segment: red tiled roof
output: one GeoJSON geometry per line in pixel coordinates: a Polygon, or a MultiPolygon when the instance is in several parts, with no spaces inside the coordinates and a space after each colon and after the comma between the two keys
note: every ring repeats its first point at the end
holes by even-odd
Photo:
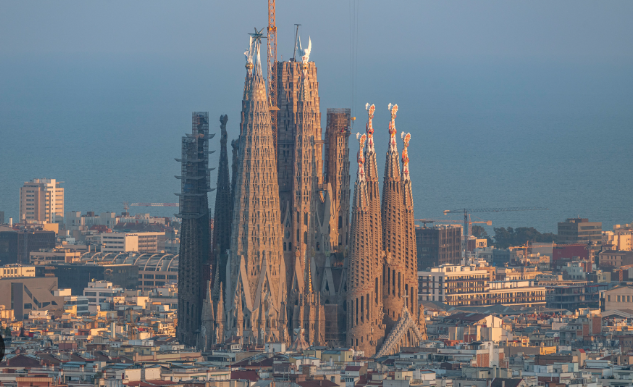
{"type": "Polygon", "coordinates": [[[239,371],[231,371],[231,375],[230,379],[233,380],[249,380],[255,382],[257,382],[259,379],[258,373],[252,370],[247,370],[243,371],[237,370],[239,371]]]}
{"type": "Polygon", "coordinates": [[[337,386],[339,385],[329,380],[325,380],[321,379],[322,380],[313,380],[297,381],[296,383],[302,387],[332,387],[337,386]]]}

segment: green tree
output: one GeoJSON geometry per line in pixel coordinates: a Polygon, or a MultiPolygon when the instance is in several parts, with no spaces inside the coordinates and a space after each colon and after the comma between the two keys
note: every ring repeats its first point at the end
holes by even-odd
{"type": "Polygon", "coordinates": [[[486,230],[481,226],[477,225],[473,225],[471,229],[472,235],[478,238],[483,239],[487,239],[487,245],[490,246],[494,245],[494,242],[492,238],[488,235],[486,230]]]}
{"type": "Polygon", "coordinates": [[[540,242],[545,243],[554,242],[558,242],[558,235],[551,233],[542,234],[539,231],[532,227],[521,227],[514,229],[511,227],[506,228],[500,227],[502,228],[494,228],[495,236],[494,238],[496,247],[501,248],[506,248],[512,246],[518,246],[523,245],[527,242],[540,242]]]}

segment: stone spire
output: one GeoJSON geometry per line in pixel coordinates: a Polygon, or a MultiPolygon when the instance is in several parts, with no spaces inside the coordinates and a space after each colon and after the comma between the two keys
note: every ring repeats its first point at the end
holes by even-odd
{"type": "Polygon", "coordinates": [[[400,317],[406,295],[409,291],[407,279],[409,267],[405,263],[405,254],[404,215],[402,185],[400,174],[400,163],[396,140],[396,131],[395,120],[398,106],[389,104],[391,119],[389,123],[389,132],[390,136],[384,173],[381,213],[382,219],[382,239],[384,251],[387,255],[384,272],[385,282],[383,297],[383,303],[385,307],[384,321],[388,332],[392,329],[400,317]]]}
{"type": "Polygon", "coordinates": [[[226,323],[226,319],[224,311],[224,296],[223,283],[220,283],[219,297],[218,301],[216,314],[215,321],[217,322],[216,327],[216,339],[218,343],[224,341],[224,331],[226,323]]]}
{"type": "Polygon", "coordinates": [[[367,136],[363,134],[359,139],[358,168],[352,205],[352,221],[350,231],[350,254],[346,303],[347,319],[347,345],[364,351],[366,356],[371,356],[376,352],[376,348],[384,336],[384,329],[382,323],[382,299],[377,292],[379,285],[380,270],[375,270],[375,262],[378,258],[379,251],[377,251],[372,230],[372,212],[367,187],[365,172],[364,146],[367,136]]]}
{"type": "MultiPolygon", "coordinates": [[[[295,262],[301,260],[301,264],[294,267],[294,276],[297,278],[304,277],[303,286],[310,287],[306,281],[308,273],[308,267],[310,260],[310,248],[313,237],[310,232],[313,213],[313,202],[315,193],[315,170],[315,162],[316,158],[314,128],[318,116],[314,110],[314,105],[306,96],[307,88],[307,76],[308,64],[304,61],[297,107],[296,124],[296,134],[294,143],[294,157],[292,214],[296,214],[291,235],[294,240],[294,253],[296,257],[295,262]]],[[[302,282],[298,282],[292,286],[293,295],[304,293],[306,289],[296,286],[302,282]]]]}
{"type": "Polygon", "coordinates": [[[200,340],[199,349],[205,352],[210,346],[214,344],[215,320],[215,315],[213,305],[212,293],[212,289],[210,281],[207,285],[207,295],[204,301],[202,311],[202,315],[200,340]]]}
{"type": "Polygon", "coordinates": [[[232,303],[226,306],[229,314],[235,316],[235,321],[231,321],[226,329],[233,335],[243,335],[246,340],[250,342],[257,340],[258,333],[252,323],[255,313],[266,313],[274,323],[266,327],[266,335],[279,337],[279,321],[281,302],[285,297],[285,267],[282,255],[282,235],[279,204],[279,193],[275,153],[271,130],[269,105],[260,60],[261,31],[253,34],[247,56],[247,72],[242,110],[241,132],[238,153],[239,165],[236,172],[230,254],[228,263],[227,300],[232,303]],[[243,321],[252,322],[244,326],[240,326],[243,321]]]}
{"type": "Polygon", "coordinates": [[[215,203],[215,211],[213,235],[213,252],[214,262],[213,269],[215,273],[219,273],[219,279],[222,283],[226,281],[226,271],[227,251],[230,247],[230,238],[232,215],[231,213],[233,198],[231,194],[231,183],[229,175],[229,171],[227,147],[227,137],[226,124],[228,120],[228,115],[220,115],[221,128],[220,151],[216,196],[215,203]]]}
{"type": "Polygon", "coordinates": [[[381,217],[379,182],[377,167],[377,158],[374,143],[374,138],[373,119],[376,106],[367,104],[366,107],[368,111],[368,121],[366,125],[367,141],[367,147],[365,151],[365,162],[364,167],[367,191],[367,195],[371,233],[372,237],[373,249],[381,252],[375,256],[375,260],[371,264],[376,272],[381,272],[383,267],[383,255],[382,230],[381,226],[382,222],[381,217]]]}
{"type": "MultiPolygon", "coordinates": [[[[408,298],[409,310],[415,317],[419,310],[417,306],[418,302],[417,253],[417,247],[415,230],[413,198],[412,195],[412,185],[410,176],[408,150],[411,134],[402,132],[401,136],[404,142],[402,155],[402,159],[403,213],[403,234],[405,250],[404,259],[406,268],[405,283],[409,289],[408,298]]],[[[424,335],[427,329],[424,326],[424,335]]],[[[423,315],[421,321],[424,321],[423,315]]]]}

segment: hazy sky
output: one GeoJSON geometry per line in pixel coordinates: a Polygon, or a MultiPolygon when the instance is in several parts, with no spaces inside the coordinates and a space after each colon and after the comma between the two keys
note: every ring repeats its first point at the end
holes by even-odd
{"type": "MultiPolygon", "coordinates": [[[[359,27],[359,53],[368,60],[422,60],[426,58],[452,58],[466,61],[500,59],[575,61],[626,61],[632,59],[633,31],[633,3],[627,0],[601,1],[379,1],[357,0],[359,27]]],[[[266,26],[267,1],[189,1],[185,0],[85,1],[1,1],[0,6],[0,50],[3,55],[30,53],[135,54],[188,55],[211,53],[219,60],[241,52],[249,26],[266,26]]],[[[349,49],[350,10],[354,1],[298,1],[278,0],[277,5],[280,55],[291,56],[294,23],[301,23],[302,34],[314,36],[314,55],[321,61],[343,60],[349,49]]]]}
{"type": "MultiPolygon", "coordinates": [[[[495,224],[533,225],[551,231],[558,220],[578,215],[600,218],[605,224],[630,222],[633,214],[632,181],[619,172],[619,166],[632,164],[633,127],[633,1],[534,1],[469,1],[277,0],[278,59],[288,59],[292,54],[295,23],[300,23],[302,40],[312,37],[312,59],[317,63],[323,121],[326,107],[353,107],[358,118],[355,132],[365,127],[364,103],[376,103],[377,151],[385,151],[388,102],[399,103],[398,129],[412,132],[412,166],[418,172],[416,215],[436,218],[445,208],[536,205],[553,208],[539,218],[500,218],[495,224]],[[350,53],[351,19],[357,15],[358,33],[355,101],[351,102],[350,53]]],[[[39,177],[55,177],[66,182],[66,210],[120,211],[122,202],[173,202],[179,187],[173,175],[178,174],[179,138],[191,128],[191,111],[210,111],[213,132],[220,114],[229,114],[229,138],[237,136],[244,78],[244,53],[252,27],[266,27],[267,1],[190,1],[184,0],[68,1],[0,0],[0,209],[17,218],[19,188],[24,181],[39,177]]],[[[351,143],[352,156],[358,145],[351,143]]]]}

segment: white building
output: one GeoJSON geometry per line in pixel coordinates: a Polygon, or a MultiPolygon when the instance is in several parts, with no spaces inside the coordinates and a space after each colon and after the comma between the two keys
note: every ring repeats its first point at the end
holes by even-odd
{"type": "Polygon", "coordinates": [[[154,253],[158,253],[158,240],[160,236],[164,236],[165,232],[141,232],[137,233],[101,233],[101,251],[105,253],[114,252],[131,252],[154,253]]]}
{"type": "Polygon", "coordinates": [[[115,212],[104,212],[98,215],[93,212],[88,212],[82,216],[81,211],[70,211],[66,216],[65,222],[66,224],[66,229],[72,231],[83,231],[88,230],[93,226],[104,226],[113,229],[118,222],[115,212]]]}
{"type": "Polygon", "coordinates": [[[60,296],[64,297],[64,311],[67,313],[78,316],[90,314],[88,297],[82,296],[73,296],[71,293],[71,289],[58,289],[53,291],[54,296],[60,296]]]}
{"type": "Polygon", "coordinates": [[[495,268],[470,265],[451,265],[445,264],[427,271],[418,271],[419,295],[426,301],[438,301],[454,306],[480,306],[500,304],[505,305],[524,305],[529,306],[545,304],[546,300],[546,287],[536,286],[534,280],[524,280],[492,281],[495,268]]]}
{"type": "Polygon", "coordinates": [[[117,287],[113,287],[113,283],[106,281],[97,281],[93,282],[89,282],[88,287],[84,289],[83,294],[88,300],[88,305],[90,313],[95,313],[100,310],[100,304],[108,301],[108,298],[118,296],[123,293],[124,289],[117,287]]]}
{"type": "Polygon", "coordinates": [[[59,187],[61,183],[53,179],[34,179],[29,182],[25,182],[20,189],[20,221],[36,221],[54,223],[62,223],[64,216],[64,188],[59,187]]]}

